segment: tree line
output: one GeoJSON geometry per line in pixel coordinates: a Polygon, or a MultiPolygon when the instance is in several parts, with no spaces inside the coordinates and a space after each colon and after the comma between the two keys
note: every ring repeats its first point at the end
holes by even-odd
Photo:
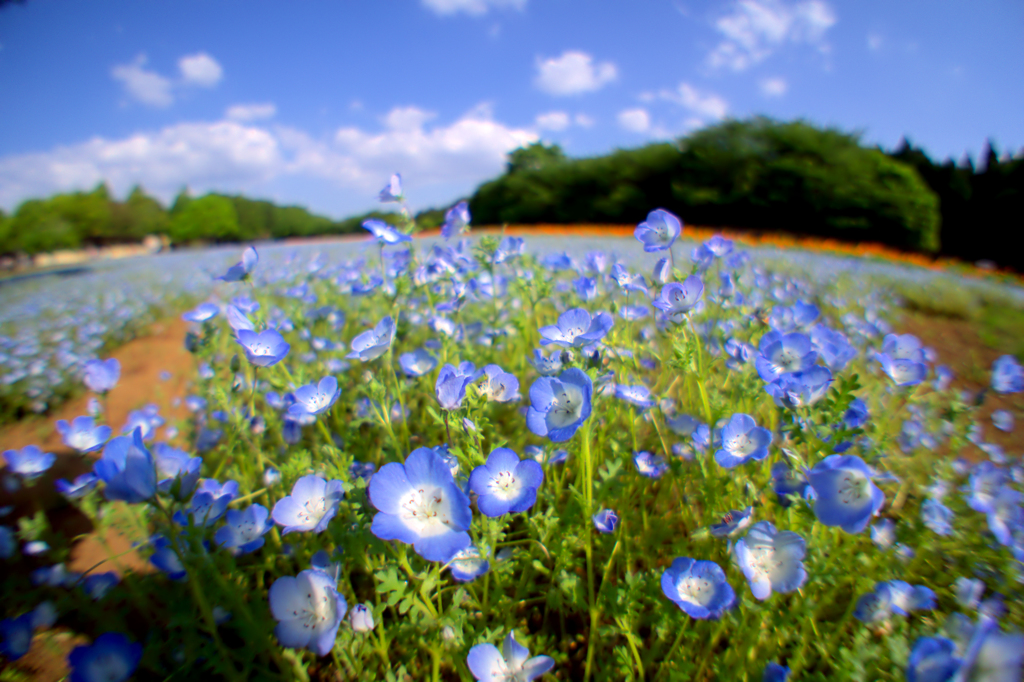
{"type": "Polygon", "coordinates": [[[299,206],[279,206],[270,201],[211,193],[197,198],[184,190],[177,195],[170,207],[165,207],[137,185],[123,202],[113,199],[106,184],[100,184],[91,191],[58,194],[44,199],[31,199],[24,202],[9,216],[0,212],[0,254],[33,254],[58,250],[141,242],[146,235],[165,235],[176,245],[204,242],[220,243],[361,232],[361,222],[370,216],[392,221],[393,215],[375,212],[338,221],[314,214],[299,206]]]}
{"type": "MultiPolygon", "coordinates": [[[[1007,248],[1005,238],[1021,228],[1024,217],[1024,154],[1002,158],[990,141],[978,169],[971,163],[935,162],[905,139],[893,152],[863,145],[858,135],[801,121],[783,122],[759,116],[745,120],[730,120],[696,131],[674,142],[655,143],[591,158],[569,158],[558,145],[536,143],[510,152],[504,174],[479,186],[469,200],[474,225],[557,223],[628,224],[641,222],[652,208],[665,207],[692,224],[814,235],[853,242],[875,241],[905,249],[975,261],[985,259],[1024,272],[1024,251],[1007,248]]],[[[25,201],[9,216],[0,212],[0,254],[26,254],[139,241],[148,234],[166,235],[174,244],[245,241],[361,232],[361,222],[370,216],[393,221],[396,214],[375,212],[338,221],[311,213],[300,206],[279,206],[271,202],[213,193],[196,198],[183,189],[168,208],[136,186],[124,201],[115,201],[104,183],[89,192],[73,192],[25,201]]],[[[429,209],[416,215],[420,227],[438,227],[444,219],[444,209],[429,209]]]]}
{"type": "Polygon", "coordinates": [[[511,153],[504,175],[479,187],[469,203],[475,223],[633,223],[641,221],[653,207],[665,207],[692,224],[816,235],[852,242],[875,241],[910,250],[974,260],[986,259],[1024,271],[1024,254],[1009,251],[1003,243],[1008,229],[1021,227],[1024,204],[1024,155],[1000,160],[990,142],[983,171],[948,161],[938,166],[906,141],[893,153],[862,145],[859,136],[831,128],[821,129],[803,121],[781,122],[759,116],[748,120],[730,120],[697,131],[673,143],[657,143],[593,158],[569,159],[557,145],[534,144],[511,153]]]}

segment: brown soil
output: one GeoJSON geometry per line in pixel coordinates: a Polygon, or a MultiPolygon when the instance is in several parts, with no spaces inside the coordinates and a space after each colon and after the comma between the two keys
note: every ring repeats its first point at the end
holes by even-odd
{"type": "MultiPolygon", "coordinates": [[[[61,478],[70,479],[92,469],[93,456],[78,455],[64,445],[53,424],[60,419],[70,420],[87,412],[88,395],[83,395],[64,404],[51,415],[28,419],[0,430],[0,451],[33,444],[58,456],[54,467],[31,487],[24,487],[13,495],[0,488],[0,506],[13,505],[14,510],[3,522],[44,511],[51,528],[65,537],[84,536],[73,545],[67,566],[70,571],[83,572],[91,568],[99,572],[152,572],[150,564],[130,549],[131,541],[115,531],[108,531],[103,539],[96,533],[90,520],[58,495],[53,482],[61,478]]],[[[194,370],[194,362],[182,344],[188,324],[178,318],[155,324],[150,336],[133,340],[110,354],[119,360],[122,369],[120,381],[107,397],[107,420],[117,433],[127,420],[129,412],[150,403],[158,405],[167,426],[184,421],[188,414],[183,405],[173,405],[175,398],[184,398],[194,370]],[[159,374],[170,371],[171,378],[162,381],[159,374]]],[[[56,682],[69,674],[65,658],[76,645],[87,643],[83,638],[58,630],[35,637],[30,651],[15,664],[18,669],[28,673],[39,682],[56,682]]]]}

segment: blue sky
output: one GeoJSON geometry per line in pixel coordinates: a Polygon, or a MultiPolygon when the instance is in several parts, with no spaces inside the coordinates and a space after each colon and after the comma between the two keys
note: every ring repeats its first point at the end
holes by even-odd
{"type": "Polygon", "coordinates": [[[587,156],[677,137],[719,119],[763,114],[785,120],[799,118],[862,133],[865,142],[891,148],[906,134],[935,159],[976,157],[990,136],[1000,151],[1018,152],[1024,145],[1024,4],[1016,0],[752,0],[705,2],[686,0],[301,0],[30,0],[0,9],[0,206],[9,211],[27,197],[90,187],[105,179],[118,197],[138,182],[166,203],[186,184],[196,195],[213,190],[296,203],[337,219],[370,209],[391,172],[401,172],[412,209],[447,206],[502,170],[507,151],[536,140],[559,143],[572,156],[587,156]]]}

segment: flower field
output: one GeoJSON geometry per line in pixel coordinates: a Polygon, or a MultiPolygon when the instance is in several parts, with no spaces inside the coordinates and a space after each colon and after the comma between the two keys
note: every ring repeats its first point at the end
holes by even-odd
{"type": "MultiPolygon", "coordinates": [[[[908,290],[955,296],[941,274],[885,263],[740,245],[718,234],[692,240],[674,215],[655,209],[630,238],[487,235],[464,239],[471,216],[456,206],[437,239],[411,239],[405,230],[368,220],[373,242],[262,248],[156,257],[94,275],[89,286],[20,285],[3,301],[3,406],[11,416],[42,410],[83,387],[94,397],[86,414],[54,426],[85,472],[56,482],[58,506],[86,518],[94,533],[126,536],[143,567],[105,561],[79,573],[66,567],[76,536],[58,532],[47,514],[0,516],[3,612],[0,616],[0,680],[32,679],[16,663],[34,643],[47,643],[76,680],[174,679],[279,680],[1018,680],[1024,658],[1024,519],[1020,452],[994,444],[995,432],[1012,434],[1024,372],[1011,354],[985,368],[985,391],[961,391],[943,359],[913,336],[895,334],[889,322],[908,290]],[[185,305],[194,375],[183,420],[170,420],[153,406],[132,412],[127,424],[109,423],[105,401],[122,378],[107,350],[162,311],[185,305]],[[1012,406],[983,421],[980,412],[996,397],[1012,406]],[[61,650],[55,632],[75,637],[61,650]]],[[[45,486],[54,455],[28,445],[4,452],[3,486],[11,494],[45,486]]],[[[392,183],[381,198],[400,200],[401,188],[392,183]]],[[[998,296],[1018,301],[1020,290],[1003,287],[998,296]]]]}

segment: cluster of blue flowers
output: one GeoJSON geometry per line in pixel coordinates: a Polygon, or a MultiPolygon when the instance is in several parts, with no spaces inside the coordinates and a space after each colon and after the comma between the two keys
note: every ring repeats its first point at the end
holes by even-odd
{"type": "MultiPolygon", "coordinates": [[[[667,677],[683,675],[676,652],[706,636],[709,657],[726,625],[746,625],[729,613],[741,609],[783,622],[806,605],[806,631],[828,625],[886,634],[897,615],[912,624],[916,639],[902,664],[909,680],[1018,679],[1024,638],[999,624],[1008,617],[998,597],[979,601],[986,588],[1019,598],[1021,589],[989,565],[955,584],[956,601],[976,619],[958,613],[939,635],[932,626],[953,584],[925,583],[918,568],[941,552],[962,562],[953,542],[989,543],[989,562],[1024,576],[1023,468],[968,429],[966,400],[946,400],[953,377],[914,336],[892,334],[875,299],[856,309],[793,278],[762,271],[731,240],[716,235],[676,260],[683,224],[672,212],[657,208],[635,229],[635,239],[658,261],[647,271],[602,252],[529,257],[521,237],[461,240],[472,219],[465,201],[447,211],[439,242],[420,253],[411,237],[401,178],[396,173],[379,197],[400,207],[395,221],[366,220],[373,256],[345,263],[264,260],[253,246],[217,277],[227,295],[185,312],[199,373],[178,438],[152,406],[136,411],[117,435],[98,404],[93,414],[55,424],[67,448],[93,458],[92,471],[55,484],[66,500],[84,510],[110,509],[148,525],[139,546],[173,599],[190,600],[188,614],[200,634],[173,651],[194,675],[216,668],[227,678],[278,674],[324,656],[346,677],[439,676],[442,665],[467,679],[527,682],[553,671],[588,680],[617,646],[615,674],[657,667],[667,677]],[[926,486],[905,462],[941,443],[974,450],[985,461],[937,465],[926,486]],[[577,611],[589,628],[584,648],[552,638],[544,605],[577,611]],[[634,633],[640,608],[655,609],[658,619],[648,656],[634,633]],[[859,565],[830,568],[827,553],[861,552],[859,565]],[[685,620],[721,620],[714,636],[685,620]],[[548,654],[535,656],[515,639],[517,631],[548,654]]],[[[34,525],[8,526],[0,524],[0,559],[32,566],[30,583],[50,598],[0,621],[0,655],[14,661],[28,650],[36,631],[62,621],[51,600],[103,601],[138,586],[114,572],[72,573],[34,525]]],[[[72,680],[118,680],[159,670],[163,644],[121,624],[71,651],[72,680]]],[[[751,660],[766,680],[784,680],[796,670],[836,671],[824,646],[763,644],[792,634],[757,624],[736,636],[753,648],[730,654],[737,678],[751,660]]],[[[32,446],[4,452],[6,490],[38,485],[57,457],[32,446]]],[[[93,359],[80,367],[84,384],[100,398],[118,386],[118,362],[93,359]]],[[[1024,370],[1008,355],[993,366],[990,389],[999,396],[1024,391],[1024,370]]],[[[992,418],[997,429],[1013,432],[1013,412],[992,418]]]]}

